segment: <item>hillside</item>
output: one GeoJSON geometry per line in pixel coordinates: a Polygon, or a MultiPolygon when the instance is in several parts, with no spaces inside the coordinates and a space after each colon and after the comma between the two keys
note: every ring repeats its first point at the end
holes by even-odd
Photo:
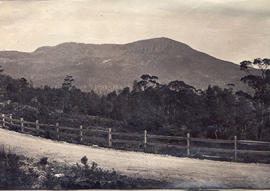
{"type": "Polygon", "coordinates": [[[182,80],[189,84],[199,88],[205,88],[210,84],[225,87],[229,83],[233,83],[238,84],[243,72],[239,70],[239,66],[230,62],[223,61],[193,49],[187,45],[167,38],[154,38],[156,39],[143,40],[131,43],[121,45],[111,44],[103,44],[99,45],[93,44],[71,43],[65,43],[52,47],[41,47],[33,52],[28,53],[13,51],[4,51],[0,52],[0,64],[5,69],[5,73],[17,78],[24,77],[29,80],[33,81],[35,86],[45,85],[56,86],[60,86],[64,78],[67,74],[71,74],[75,79],[77,86],[85,91],[94,90],[103,92],[121,88],[125,86],[132,86],[132,82],[143,74],[148,73],[158,76],[161,82],[166,82],[174,80],[182,80]]]}

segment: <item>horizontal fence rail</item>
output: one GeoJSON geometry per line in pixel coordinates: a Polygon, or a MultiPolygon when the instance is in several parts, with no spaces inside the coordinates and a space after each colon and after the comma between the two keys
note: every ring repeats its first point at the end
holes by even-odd
{"type": "Polygon", "coordinates": [[[247,140],[238,140],[236,135],[233,140],[213,139],[199,138],[191,137],[189,133],[187,133],[186,137],[176,136],[170,136],[149,134],[146,130],[142,133],[136,133],[116,132],[109,128],[90,126],[85,127],[81,125],[76,128],[72,127],[62,126],[57,122],[55,125],[49,124],[43,124],[38,121],[32,122],[26,121],[22,118],[18,119],[13,119],[12,115],[2,114],[2,128],[30,134],[38,136],[44,136],[47,138],[58,140],[64,140],[68,137],[68,141],[74,141],[77,143],[98,145],[112,147],[117,144],[123,144],[138,145],[144,149],[145,152],[149,146],[156,147],[176,148],[180,149],[189,157],[198,152],[207,152],[226,153],[231,155],[233,160],[237,162],[238,154],[251,154],[269,155],[270,158],[270,142],[247,140]],[[240,145],[253,146],[264,146],[268,150],[240,149],[240,145]],[[199,145],[206,144],[220,144],[224,145],[224,148],[218,148],[199,145]]]}

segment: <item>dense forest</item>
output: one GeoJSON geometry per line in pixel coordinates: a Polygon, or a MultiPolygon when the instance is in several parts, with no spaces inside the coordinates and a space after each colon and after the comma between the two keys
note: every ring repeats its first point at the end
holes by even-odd
{"type": "Polygon", "coordinates": [[[158,77],[147,74],[142,75],[139,81],[134,81],[132,88],[128,87],[110,93],[106,95],[99,95],[93,91],[89,92],[83,92],[74,86],[74,80],[72,76],[68,74],[64,80],[61,88],[52,88],[48,86],[36,88],[34,88],[32,83],[23,78],[19,79],[14,79],[3,74],[0,76],[2,93],[2,99],[9,100],[13,103],[25,106],[25,110],[26,119],[32,120],[41,119],[45,121],[50,118],[50,112],[63,113],[70,115],[88,115],[101,117],[121,121],[126,131],[141,131],[145,129],[156,134],[173,135],[183,135],[189,131],[193,137],[203,137],[225,139],[232,139],[235,134],[241,139],[266,140],[270,140],[270,122],[269,117],[270,95],[270,71],[268,67],[270,64],[270,59],[254,59],[254,61],[242,61],[239,69],[247,71],[247,75],[240,80],[251,88],[247,92],[234,90],[234,84],[228,84],[226,88],[221,88],[217,86],[210,86],[204,90],[197,89],[189,85],[182,81],[172,81],[166,84],[159,83],[158,77]],[[258,69],[252,74],[255,66],[258,69]]]}

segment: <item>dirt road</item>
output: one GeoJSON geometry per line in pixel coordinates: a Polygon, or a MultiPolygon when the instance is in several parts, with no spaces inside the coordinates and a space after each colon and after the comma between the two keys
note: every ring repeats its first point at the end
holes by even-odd
{"type": "Polygon", "coordinates": [[[70,164],[79,163],[81,158],[86,155],[90,162],[93,161],[97,162],[100,167],[107,169],[111,169],[113,168],[120,173],[126,175],[146,178],[150,179],[163,180],[170,182],[172,187],[183,188],[199,187],[216,188],[255,188],[259,189],[266,188],[270,188],[270,165],[262,164],[247,164],[241,163],[219,162],[215,161],[173,157],[135,152],[119,151],[111,149],[101,148],[96,148],[87,146],[71,144],[63,142],[58,142],[34,136],[22,134],[16,132],[0,129],[0,145],[4,145],[8,148],[17,153],[36,158],[47,156],[51,161],[66,162],[70,164]]]}

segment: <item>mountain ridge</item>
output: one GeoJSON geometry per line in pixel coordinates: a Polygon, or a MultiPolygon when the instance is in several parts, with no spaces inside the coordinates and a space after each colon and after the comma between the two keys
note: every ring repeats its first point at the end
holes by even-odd
{"type": "Polygon", "coordinates": [[[224,87],[229,83],[234,83],[238,84],[243,73],[240,69],[239,65],[227,61],[221,60],[192,48],[186,44],[164,37],[159,38],[147,39],[124,44],[90,44],[71,42],[62,43],[55,46],[46,46],[40,47],[32,52],[6,51],[0,51],[0,64],[5,69],[5,73],[17,78],[24,77],[29,80],[32,80],[36,86],[46,85],[53,86],[60,86],[66,74],[73,75],[77,86],[85,91],[95,90],[98,91],[109,91],[127,86],[131,86],[133,81],[139,78],[142,74],[147,73],[158,76],[163,84],[173,80],[181,80],[198,88],[205,89],[209,84],[224,87]]]}

